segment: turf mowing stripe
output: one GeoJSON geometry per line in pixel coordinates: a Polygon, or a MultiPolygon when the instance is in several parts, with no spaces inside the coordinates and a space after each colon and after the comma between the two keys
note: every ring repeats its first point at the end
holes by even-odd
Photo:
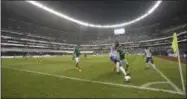
{"type": "Polygon", "coordinates": [[[130,85],[117,84],[108,82],[95,81],[83,79],[70,77],[66,76],[59,75],[55,75],[41,72],[27,70],[15,68],[2,67],[2,68],[14,70],[26,72],[33,73],[41,75],[45,75],[54,77],[63,78],[74,80],[86,82],[94,83],[108,85],[116,86],[125,87],[132,88],[148,90],[161,92],[165,92],[169,93],[174,94],[184,95],[184,93],[174,91],[170,90],[161,89],[153,88],[142,87],[138,86],[130,85]]]}

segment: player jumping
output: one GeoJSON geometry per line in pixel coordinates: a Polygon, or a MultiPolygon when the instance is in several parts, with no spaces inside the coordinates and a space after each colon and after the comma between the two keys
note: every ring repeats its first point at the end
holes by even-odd
{"type": "Polygon", "coordinates": [[[152,54],[149,48],[147,47],[146,46],[145,53],[145,57],[146,65],[146,69],[149,69],[149,67],[148,63],[151,62],[152,67],[154,68],[155,66],[152,56],[152,54]]]}
{"type": "Polygon", "coordinates": [[[117,41],[116,41],[114,46],[111,47],[110,58],[111,61],[115,63],[116,67],[116,72],[119,72],[121,70],[124,75],[124,76],[128,75],[122,65],[122,63],[121,63],[119,58],[118,57],[118,51],[117,50],[119,46],[119,42],[117,41]]]}
{"type": "Polygon", "coordinates": [[[82,71],[80,68],[79,64],[79,60],[80,52],[78,44],[75,48],[74,53],[74,59],[76,63],[76,68],[78,71],[82,71]]]}

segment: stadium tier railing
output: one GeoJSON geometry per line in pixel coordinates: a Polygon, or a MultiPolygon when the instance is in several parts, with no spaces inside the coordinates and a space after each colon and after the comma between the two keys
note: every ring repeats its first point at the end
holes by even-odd
{"type": "MultiPolygon", "coordinates": [[[[7,43],[8,42],[3,42],[1,43],[2,47],[2,52],[39,52],[46,52],[63,53],[73,53],[74,46],[76,46],[76,44],[71,44],[56,42],[51,41],[50,39],[47,41],[39,40],[24,38],[17,38],[9,36],[2,35],[1,38],[6,39],[12,39],[7,43]],[[49,46],[54,46],[52,45],[58,45],[60,47],[57,51],[55,48],[56,47],[50,47],[52,48],[50,49],[44,49],[46,48],[50,48],[49,46]],[[23,44],[23,42],[27,42],[27,44],[23,44]],[[23,41],[21,44],[20,41],[23,41]],[[5,46],[9,46],[10,47],[7,47],[5,46]],[[18,48],[20,47],[22,47],[23,48],[18,48]],[[16,46],[17,48],[15,48],[16,46]],[[39,48],[41,49],[38,49],[39,48]]],[[[168,37],[159,38],[148,40],[144,40],[137,42],[121,42],[121,44],[123,44],[127,46],[128,47],[137,48],[141,46],[137,43],[146,43],[148,42],[153,44],[146,44],[146,46],[155,46],[160,45],[171,44],[171,42],[155,42],[158,41],[163,41],[168,39],[172,39],[172,36],[168,36],[168,37]]],[[[88,45],[89,44],[80,45],[81,47],[80,49],[86,51],[83,53],[92,53],[96,50],[109,50],[112,43],[110,44],[98,44],[92,45],[94,44],[88,45]],[[92,51],[87,51],[90,50],[92,51]]],[[[17,32],[6,30],[7,33],[11,33],[19,35],[21,35],[24,33],[18,32],[17,32]]],[[[178,36],[185,35],[187,34],[186,30],[177,34],[178,36]]],[[[177,42],[186,42],[187,40],[187,39],[182,39],[177,42]]],[[[5,30],[0,30],[4,32],[5,30]]],[[[31,36],[34,37],[36,36],[31,36]]]]}
{"type": "MultiPolygon", "coordinates": [[[[158,38],[149,40],[145,40],[139,41],[140,43],[145,42],[160,41],[161,40],[171,39],[173,37],[171,36],[167,36],[169,37],[158,38]]],[[[185,31],[183,31],[177,34],[177,36],[184,35],[182,34],[187,34],[187,33],[186,29],[185,31]]]]}

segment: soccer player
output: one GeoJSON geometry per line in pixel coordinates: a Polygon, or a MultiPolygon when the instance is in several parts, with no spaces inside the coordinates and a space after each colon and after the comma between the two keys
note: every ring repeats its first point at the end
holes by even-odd
{"type": "MultiPolygon", "coordinates": [[[[121,62],[120,61],[119,57],[118,56],[118,51],[119,43],[120,42],[116,41],[114,46],[111,47],[110,58],[110,59],[114,64],[115,62],[116,68],[115,68],[117,73],[118,72],[121,70],[124,75],[124,76],[128,75],[123,67],[121,62]]],[[[113,68],[113,70],[114,70],[114,69],[113,68]]]]}
{"type": "Polygon", "coordinates": [[[37,62],[41,62],[43,57],[42,56],[42,52],[39,52],[38,58],[37,56],[36,58],[37,62]]]}
{"type": "Polygon", "coordinates": [[[122,45],[121,47],[120,45],[118,52],[119,52],[120,62],[123,64],[121,65],[125,64],[125,71],[127,71],[129,66],[128,62],[125,58],[125,52],[122,45]]]}
{"type": "Polygon", "coordinates": [[[84,58],[87,59],[87,55],[88,54],[84,53],[84,58]]]}
{"type": "Polygon", "coordinates": [[[82,71],[80,68],[79,63],[79,59],[80,53],[79,46],[78,44],[75,48],[74,53],[74,59],[76,63],[76,68],[78,71],[82,71]]]}
{"type": "Polygon", "coordinates": [[[149,48],[147,46],[145,49],[145,57],[146,65],[146,69],[149,69],[149,67],[148,63],[152,63],[151,64],[154,69],[155,65],[152,57],[152,54],[149,48]]]}

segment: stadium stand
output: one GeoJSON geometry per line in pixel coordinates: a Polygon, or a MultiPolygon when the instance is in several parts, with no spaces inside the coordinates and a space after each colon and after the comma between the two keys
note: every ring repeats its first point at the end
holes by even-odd
{"type": "MultiPolygon", "coordinates": [[[[26,55],[26,53],[34,54],[38,54],[42,52],[42,54],[56,54],[60,55],[64,54],[71,53],[76,45],[77,44],[73,44],[67,43],[65,39],[68,37],[66,36],[67,32],[65,31],[60,30],[52,28],[51,28],[34,23],[16,19],[9,17],[1,17],[3,18],[2,23],[3,21],[1,32],[2,32],[1,37],[2,55],[18,55],[16,54],[22,55],[22,54],[26,55]],[[52,33],[62,34],[63,32],[64,36],[57,37],[59,36],[52,33]]],[[[135,54],[144,52],[143,51],[143,47],[147,46],[151,47],[156,55],[166,55],[168,54],[167,50],[165,50],[165,45],[169,51],[171,43],[172,39],[172,33],[176,32],[178,35],[179,43],[185,45],[187,40],[186,35],[186,31],[187,25],[184,20],[185,20],[185,16],[179,16],[181,17],[176,17],[166,22],[157,23],[155,24],[141,27],[133,28],[126,28],[126,33],[121,35],[115,36],[117,35],[105,35],[104,39],[100,37],[96,40],[92,40],[85,42],[81,45],[81,50],[84,51],[93,51],[96,53],[108,53],[110,47],[115,40],[119,40],[123,45],[124,43],[124,47],[129,50],[129,53],[135,54]],[[165,26],[167,24],[171,24],[169,25],[165,26]],[[159,49],[156,47],[159,46],[159,49]]],[[[185,48],[181,48],[182,53],[186,53],[186,52],[185,48]]],[[[87,35],[90,36],[92,35],[87,35]]]]}

